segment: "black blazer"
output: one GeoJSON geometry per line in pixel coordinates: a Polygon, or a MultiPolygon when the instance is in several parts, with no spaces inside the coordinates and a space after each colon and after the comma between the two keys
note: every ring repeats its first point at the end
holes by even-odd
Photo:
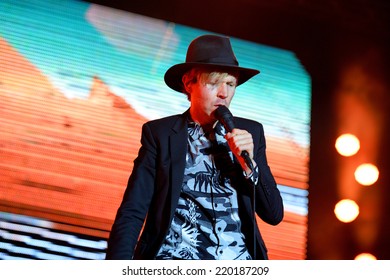
{"type": "MultiPolygon", "coordinates": [[[[183,181],[187,148],[187,118],[189,110],[182,114],[147,122],[142,126],[141,146],[121,204],[119,208],[109,237],[107,250],[106,259],[154,259],[169,229],[178,201],[183,181]]],[[[256,212],[263,221],[272,225],[280,223],[283,218],[283,206],[282,199],[273,176],[267,163],[266,154],[266,144],[262,124],[251,120],[234,117],[236,128],[245,129],[251,133],[254,141],[254,158],[259,168],[260,178],[254,192],[253,183],[244,176],[241,168],[237,161],[235,165],[240,175],[232,183],[237,191],[240,217],[247,247],[253,259],[268,259],[267,250],[257,226],[253,208],[253,193],[255,197],[256,212]]]]}

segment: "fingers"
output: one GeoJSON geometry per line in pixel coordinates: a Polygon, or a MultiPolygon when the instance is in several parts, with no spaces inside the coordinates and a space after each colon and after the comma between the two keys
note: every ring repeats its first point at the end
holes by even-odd
{"type": "Polygon", "coordinates": [[[242,151],[246,150],[249,154],[250,158],[253,158],[253,139],[251,134],[245,130],[237,129],[233,129],[233,131],[231,132],[226,134],[226,138],[228,142],[229,146],[233,153],[239,156],[241,155],[242,151]]]}

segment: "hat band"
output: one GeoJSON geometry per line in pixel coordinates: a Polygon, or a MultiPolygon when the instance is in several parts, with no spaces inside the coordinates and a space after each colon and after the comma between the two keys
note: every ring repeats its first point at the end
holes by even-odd
{"type": "Polygon", "coordinates": [[[239,65],[237,61],[235,60],[230,61],[226,61],[226,58],[210,58],[203,60],[191,61],[188,63],[199,63],[212,64],[216,64],[220,66],[226,65],[227,66],[237,66],[239,65]]]}

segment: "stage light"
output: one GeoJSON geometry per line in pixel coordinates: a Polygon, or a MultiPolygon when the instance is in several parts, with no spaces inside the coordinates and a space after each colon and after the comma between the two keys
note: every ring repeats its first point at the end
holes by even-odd
{"type": "Polygon", "coordinates": [[[355,260],[377,260],[377,259],[374,255],[367,253],[362,253],[358,255],[355,258],[355,260]]]}
{"type": "Polygon", "coordinates": [[[365,163],[357,167],[354,174],[356,180],[359,184],[367,186],[374,184],[378,179],[379,175],[379,171],[377,167],[373,164],[365,163]]]}
{"type": "Polygon", "coordinates": [[[347,157],[350,156],[354,155],[359,151],[360,147],[360,142],[358,138],[355,135],[351,134],[341,134],[337,139],[335,145],[337,151],[342,155],[347,157]]]}
{"type": "Polygon", "coordinates": [[[342,222],[347,223],[351,222],[356,219],[359,214],[359,207],[356,203],[355,201],[348,199],[343,199],[337,203],[335,207],[334,212],[337,218],[342,222]]]}

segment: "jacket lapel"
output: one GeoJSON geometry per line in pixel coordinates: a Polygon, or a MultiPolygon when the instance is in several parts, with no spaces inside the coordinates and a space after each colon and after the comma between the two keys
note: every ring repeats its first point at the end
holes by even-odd
{"type": "Polygon", "coordinates": [[[172,127],[172,132],[170,136],[169,143],[169,150],[171,161],[171,176],[172,180],[171,191],[171,218],[176,207],[180,194],[182,186],[184,176],[185,162],[186,164],[187,142],[188,135],[187,126],[187,118],[190,111],[187,111],[180,116],[172,127]]]}

